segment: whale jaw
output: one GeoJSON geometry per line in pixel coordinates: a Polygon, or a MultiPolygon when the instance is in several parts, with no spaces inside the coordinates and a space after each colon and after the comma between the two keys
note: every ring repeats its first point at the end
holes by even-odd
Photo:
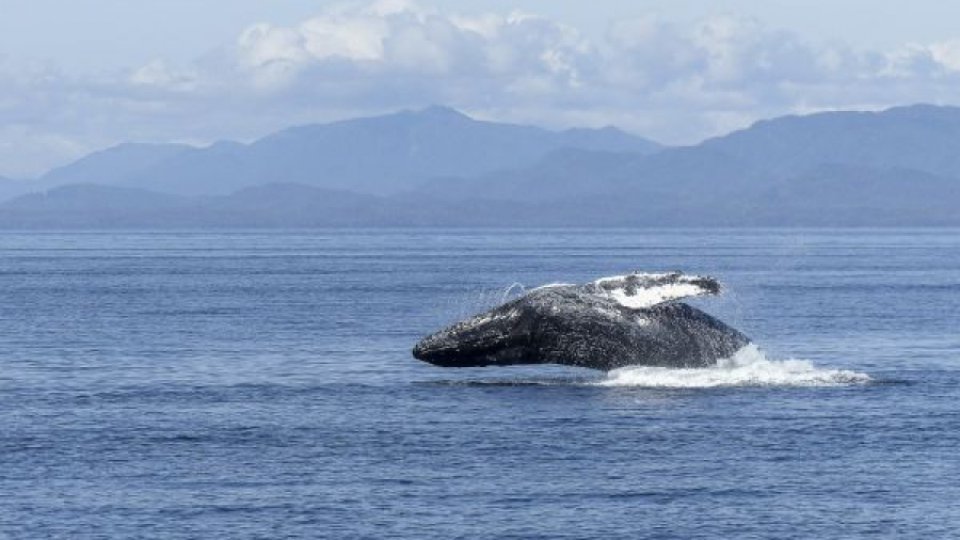
{"type": "Polygon", "coordinates": [[[433,347],[429,344],[418,343],[413,350],[413,356],[417,359],[439,367],[449,367],[458,368],[514,365],[540,363],[532,358],[523,347],[514,347],[479,350],[473,350],[457,347],[433,347]]]}
{"type": "Polygon", "coordinates": [[[531,315],[520,309],[516,309],[516,302],[512,302],[483,314],[473,317],[426,337],[416,344],[412,351],[414,358],[440,367],[479,367],[497,365],[506,365],[540,363],[531,349],[532,335],[531,315]]]}

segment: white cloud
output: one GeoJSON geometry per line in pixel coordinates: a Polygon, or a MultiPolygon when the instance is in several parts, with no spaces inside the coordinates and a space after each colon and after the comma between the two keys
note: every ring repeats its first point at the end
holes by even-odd
{"type": "Polygon", "coordinates": [[[935,61],[945,69],[956,72],[960,70],[960,38],[947,41],[935,43],[928,46],[929,50],[934,61],[935,61]]]}
{"type": "MultiPolygon", "coordinates": [[[[408,2],[379,2],[370,7],[352,10],[330,9],[294,27],[278,27],[262,24],[250,28],[241,36],[239,49],[241,64],[250,70],[255,79],[261,69],[271,70],[279,63],[299,70],[352,67],[365,77],[381,76],[380,85],[398,74],[419,75],[427,77],[468,76],[479,79],[494,76],[524,79],[534,75],[551,75],[575,84],[578,73],[578,62],[589,53],[589,46],[576,30],[540,17],[515,13],[504,16],[489,13],[476,16],[451,15],[435,10],[422,9],[408,2]]],[[[296,84],[295,78],[288,78],[287,84],[296,84]]]]}
{"type": "Polygon", "coordinates": [[[182,92],[190,92],[195,90],[198,77],[195,72],[172,69],[164,60],[158,59],[134,70],[129,77],[129,82],[136,86],[158,88],[182,92]]]}
{"type": "Polygon", "coordinates": [[[926,44],[913,43],[907,44],[887,54],[885,67],[882,73],[887,76],[901,78],[938,78],[954,76],[960,73],[960,39],[951,40],[926,44]]]}
{"type": "Polygon", "coordinates": [[[725,15],[681,25],[652,15],[612,22],[606,35],[590,40],[576,28],[531,13],[466,13],[424,7],[407,0],[382,0],[367,5],[339,4],[297,24],[286,26],[264,22],[240,31],[235,44],[201,55],[193,66],[176,66],[161,58],[123,73],[68,76],[49,66],[17,66],[0,63],[0,174],[33,174],[98,147],[125,140],[182,140],[245,139],[289,125],[443,103],[486,118],[554,126],[615,124],[672,144],[690,142],[743,126],[759,118],[789,113],[848,108],[874,108],[922,101],[960,104],[953,89],[960,80],[960,39],[906,45],[890,51],[857,51],[842,43],[812,43],[791,32],[768,28],[754,19],[725,15]]]}

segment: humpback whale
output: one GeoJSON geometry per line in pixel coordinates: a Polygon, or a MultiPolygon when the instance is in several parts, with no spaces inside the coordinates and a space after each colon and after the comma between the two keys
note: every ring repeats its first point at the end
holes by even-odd
{"type": "Polygon", "coordinates": [[[679,300],[685,298],[720,294],[721,287],[718,281],[710,277],[671,273],[634,273],[604,278],[585,284],[552,284],[539,287],[518,298],[425,337],[413,349],[413,357],[442,367],[468,367],[550,363],[606,370],[632,365],[672,367],[705,367],[716,364],[718,359],[729,357],[750,342],[746,336],[715,318],[679,300]]]}

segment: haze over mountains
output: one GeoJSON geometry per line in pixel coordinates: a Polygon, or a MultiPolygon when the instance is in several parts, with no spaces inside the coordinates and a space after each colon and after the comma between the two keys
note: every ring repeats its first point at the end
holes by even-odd
{"type": "Polygon", "coordinates": [[[551,131],[533,127],[478,121],[444,107],[288,129],[248,144],[222,142],[203,149],[174,144],[126,144],[98,152],[32,181],[0,180],[0,228],[426,226],[909,226],[960,225],[960,108],[918,105],[879,112],[834,112],[777,118],[691,147],[667,148],[613,128],[551,131]]]}
{"type": "Polygon", "coordinates": [[[410,189],[427,179],[444,176],[469,176],[527,165],[555,150],[567,148],[646,153],[660,149],[657,144],[612,128],[596,130],[578,129],[556,132],[533,127],[477,121],[449,108],[435,106],[419,111],[405,111],[390,115],[290,128],[265,137],[248,145],[223,141],[206,148],[194,148],[183,145],[158,145],[126,144],[93,154],[74,163],[50,172],[39,180],[48,185],[93,183],[150,189],[184,195],[228,194],[240,188],[271,183],[294,183],[366,193],[387,194],[410,189]]]}

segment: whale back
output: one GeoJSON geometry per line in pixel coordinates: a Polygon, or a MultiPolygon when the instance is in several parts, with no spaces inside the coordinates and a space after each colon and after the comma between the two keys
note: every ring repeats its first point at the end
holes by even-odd
{"type": "Polygon", "coordinates": [[[593,308],[564,314],[553,312],[544,315],[531,342],[535,344],[529,354],[543,362],[606,370],[632,365],[671,367],[703,367],[714,365],[718,359],[729,357],[750,342],[746,336],[707,313],[682,302],[665,302],[645,309],[619,308],[593,308]]]}

